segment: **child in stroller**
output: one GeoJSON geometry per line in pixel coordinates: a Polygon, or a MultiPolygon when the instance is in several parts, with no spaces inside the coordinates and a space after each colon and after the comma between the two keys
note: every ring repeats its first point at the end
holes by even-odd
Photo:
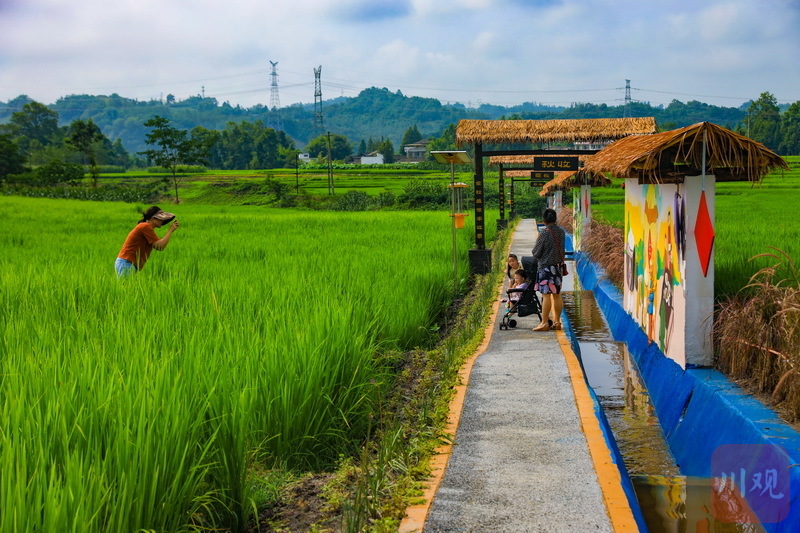
{"type": "Polygon", "coordinates": [[[505,330],[516,327],[517,321],[511,317],[515,314],[520,317],[524,317],[533,314],[538,315],[541,321],[541,307],[535,289],[536,261],[531,257],[522,257],[522,264],[523,268],[514,272],[516,285],[512,288],[507,290],[508,300],[508,306],[501,320],[500,329],[505,330]]]}

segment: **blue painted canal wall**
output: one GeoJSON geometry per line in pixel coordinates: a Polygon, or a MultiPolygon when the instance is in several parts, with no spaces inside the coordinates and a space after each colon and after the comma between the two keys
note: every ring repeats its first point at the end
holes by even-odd
{"type": "MultiPolygon", "coordinates": [[[[743,391],[719,372],[711,369],[684,369],[663,354],[655,343],[650,342],[645,334],[623,307],[622,294],[603,276],[602,269],[590,261],[584,253],[575,252],[575,266],[583,288],[594,292],[598,305],[605,315],[615,339],[626,342],[629,352],[636,362],[649,393],[672,453],[683,475],[709,477],[712,469],[712,455],[719,446],[751,444],[778,445],[775,449],[790,467],[790,493],[789,516],[777,523],[764,523],[763,527],[770,532],[781,533],[800,530],[800,434],[782,421],[774,411],[743,391]]],[[[731,458],[744,469],[750,471],[752,459],[746,452],[740,458],[731,458]]]]}

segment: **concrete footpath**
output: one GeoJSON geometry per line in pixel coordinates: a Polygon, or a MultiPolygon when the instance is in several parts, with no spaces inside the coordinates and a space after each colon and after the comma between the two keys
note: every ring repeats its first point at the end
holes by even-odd
{"type": "MultiPolygon", "coordinates": [[[[534,332],[530,329],[539,323],[536,316],[520,318],[515,329],[500,332],[498,312],[486,350],[475,359],[470,372],[454,442],[449,458],[443,453],[444,472],[432,501],[417,521],[416,527],[424,520],[424,532],[501,531],[506,532],[635,530],[631,516],[625,516],[627,502],[621,492],[619,477],[597,423],[577,359],[571,351],[563,331],[534,332]]],[[[537,234],[533,220],[523,220],[514,233],[511,251],[519,256],[530,255],[537,234]]],[[[572,290],[572,272],[564,282],[565,290],[572,290]]],[[[420,530],[405,523],[401,530],[420,530]]]]}

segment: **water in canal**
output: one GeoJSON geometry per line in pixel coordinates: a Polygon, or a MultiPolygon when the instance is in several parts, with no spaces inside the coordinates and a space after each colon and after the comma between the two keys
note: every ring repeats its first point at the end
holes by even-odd
{"type": "Polygon", "coordinates": [[[629,355],[624,342],[614,340],[606,321],[595,301],[593,292],[576,288],[575,292],[564,292],[564,306],[579,346],[581,359],[589,384],[594,390],[603,409],[630,476],[650,533],[669,532],[757,532],[764,531],[759,524],[731,524],[718,520],[712,510],[711,479],[682,476],[668,448],[645,386],[640,377],[635,361],[629,355]]]}

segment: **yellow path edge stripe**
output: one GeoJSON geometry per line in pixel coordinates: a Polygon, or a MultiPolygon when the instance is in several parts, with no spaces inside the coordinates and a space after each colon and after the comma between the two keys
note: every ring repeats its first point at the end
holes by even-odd
{"type": "MultiPolygon", "coordinates": [[[[453,449],[452,439],[450,443],[438,445],[430,462],[431,474],[425,484],[425,489],[422,496],[424,503],[409,506],[398,528],[398,533],[409,533],[422,531],[435,495],[440,485],[453,449]]],[[[491,340],[502,297],[504,284],[502,281],[498,290],[498,296],[492,307],[492,314],[484,333],[484,339],[473,354],[468,358],[459,370],[459,384],[454,387],[455,393],[449,405],[449,413],[445,431],[454,439],[458,428],[471,372],[476,359],[485,352],[491,340]]]]}
{"type": "Polygon", "coordinates": [[[579,415],[603,496],[609,518],[614,531],[639,531],[638,527],[626,494],[622,486],[622,480],[620,472],[612,457],[612,453],[607,444],[602,431],[581,365],[564,331],[557,330],[557,337],[569,371],[579,415]]]}

